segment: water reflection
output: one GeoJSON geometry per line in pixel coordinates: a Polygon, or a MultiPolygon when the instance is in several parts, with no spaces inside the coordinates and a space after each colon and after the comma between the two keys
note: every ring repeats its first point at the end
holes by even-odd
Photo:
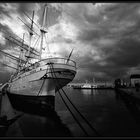
{"type": "MultiPolygon", "coordinates": [[[[40,104],[30,104],[32,103],[24,105],[26,104],[24,104],[19,106],[14,106],[13,108],[12,104],[10,108],[9,107],[9,112],[13,109],[17,114],[20,113],[24,114],[16,121],[6,129],[3,131],[4,130],[0,129],[0,136],[6,136],[10,137],[15,136],[27,136],[32,137],[36,136],[43,137],[41,136],[51,137],[72,136],[71,132],[70,131],[64,123],[63,125],[63,123],[55,110],[50,109],[49,110],[47,106],[40,104]],[[23,131],[19,134],[19,130],[23,131]]],[[[9,99],[5,100],[9,103],[9,99]]],[[[6,105],[3,104],[3,106],[1,106],[2,108],[6,105]]],[[[7,98],[9,97],[7,96],[6,96],[7,98]]],[[[4,103],[7,104],[6,102],[4,103]]],[[[6,117],[8,117],[7,115],[6,117]]]]}
{"type": "Polygon", "coordinates": [[[139,125],[140,123],[140,109],[139,111],[140,105],[140,99],[136,97],[131,93],[132,94],[129,94],[125,92],[120,90],[116,90],[115,93],[117,101],[118,100],[124,101],[123,102],[126,106],[132,116],[139,125]]]}
{"type": "Polygon", "coordinates": [[[94,95],[98,93],[98,90],[90,89],[84,89],[80,91],[85,95],[94,95]]]}
{"type": "MultiPolygon", "coordinates": [[[[126,95],[122,94],[117,91],[114,94],[114,90],[93,90],[87,89],[81,90],[71,89],[67,89],[67,95],[78,109],[97,130],[104,136],[139,136],[139,124],[140,113],[139,109],[140,105],[140,100],[136,98],[132,95],[126,95]],[[127,108],[131,114],[138,123],[135,123],[131,116],[128,113],[127,108]],[[116,104],[116,100],[119,101],[116,104]]],[[[11,125],[6,135],[7,136],[15,136],[15,131],[22,131],[23,136],[29,136],[33,137],[37,136],[42,137],[60,137],[64,136],[68,137],[75,136],[80,136],[78,137],[84,136],[83,131],[79,128],[77,124],[68,111],[58,94],[56,94],[55,107],[55,111],[49,111],[44,105],[32,106],[34,105],[26,106],[22,106],[20,109],[17,105],[15,108],[16,111],[22,112],[25,114],[19,118],[19,119],[15,122],[19,124],[11,125]]],[[[16,136],[22,136],[20,132],[16,132],[16,136]]],[[[94,136],[96,134],[91,134],[94,136]]]]}

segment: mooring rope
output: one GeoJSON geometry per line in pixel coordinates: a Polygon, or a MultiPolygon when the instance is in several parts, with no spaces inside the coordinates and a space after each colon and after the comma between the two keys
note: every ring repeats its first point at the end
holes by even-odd
{"type": "Polygon", "coordinates": [[[100,136],[100,135],[94,127],[93,129],[93,127],[87,120],[76,107],[71,101],[67,95],[66,94],[64,90],[62,89],[61,89],[71,104],[79,114],[88,125],[96,134],[96,135],[100,136]]]}
{"type": "Polygon", "coordinates": [[[58,92],[61,97],[61,98],[68,109],[72,115],[73,117],[80,127],[84,132],[86,135],[87,136],[89,136],[85,129],[83,127],[75,116],[72,112],[67,104],[61,94],[59,90],[58,92]]]}
{"type": "Polygon", "coordinates": [[[37,95],[38,97],[44,85],[46,79],[44,78],[43,82],[37,95]]]}
{"type": "MultiPolygon", "coordinates": [[[[72,115],[74,119],[77,123],[79,126],[83,131],[86,135],[87,137],[88,135],[88,134],[81,124],[80,123],[73,113],[70,109],[69,107],[62,96],[59,90],[58,91],[58,92],[62,100],[66,106],[68,110],[69,110],[72,115]]],[[[50,68],[51,70],[51,74],[53,78],[53,73],[55,72],[52,72],[52,68],[50,68]]],[[[56,79],[57,80],[54,76],[55,80],[57,83],[56,79]]]]}
{"type": "MultiPolygon", "coordinates": [[[[38,97],[44,85],[46,79],[44,78],[43,82],[37,95],[38,97]]],[[[47,73],[49,69],[47,66],[47,73]]]]}
{"type": "MultiPolygon", "coordinates": [[[[94,127],[93,129],[93,127],[87,120],[80,112],[72,102],[66,94],[66,93],[63,89],[62,87],[61,89],[66,97],[74,108],[79,114],[88,125],[96,134],[96,135],[101,136],[97,131],[94,127]]],[[[53,65],[52,66],[52,67],[55,78],[57,81],[59,85],[60,85],[58,80],[57,79],[56,75],[55,76],[53,65]]],[[[59,91],[58,89],[59,94],[62,96],[59,91]]],[[[53,78],[53,75],[52,76],[53,78]]],[[[63,98],[63,100],[64,100],[64,99],[63,98]]],[[[71,111],[70,110],[70,112],[71,112],[71,111]]]]}

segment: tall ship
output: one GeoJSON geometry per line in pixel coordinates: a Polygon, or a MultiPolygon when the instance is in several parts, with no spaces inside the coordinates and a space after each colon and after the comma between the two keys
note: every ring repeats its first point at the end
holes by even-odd
{"type": "MultiPolygon", "coordinates": [[[[39,51],[35,50],[32,45],[31,47],[32,41],[32,35],[36,35],[33,30],[34,20],[34,11],[31,20],[31,24],[29,28],[29,34],[30,40],[28,45],[24,43],[24,36],[21,42],[17,39],[12,37],[8,38],[7,39],[16,43],[19,44],[20,50],[20,54],[18,60],[17,68],[15,73],[13,74],[8,82],[6,89],[7,94],[13,106],[15,106],[17,102],[20,104],[25,105],[26,103],[39,104],[44,104],[48,106],[48,108],[50,108],[54,109],[55,103],[55,96],[56,92],[62,88],[67,84],[73,80],[76,74],[76,63],[72,60],[70,58],[72,51],[70,54],[67,58],[63,58],[59,57],[49,56],[46,59],[42,58],[42,51],[44,48],[43,44],[44,45],[43,41],[45,37],[45,34],[47,34],[47,31],[45,27],[45,23],[48,5],[47,7],[47,4],[44,5],[43,20],[42,25],[41,24],[40,30],[40,34],[38,35],[40,39],[40,46],[39,51]]],[[[15,56],[12,56],[12,54],[7,54],[14,59],[15,56]]]]}

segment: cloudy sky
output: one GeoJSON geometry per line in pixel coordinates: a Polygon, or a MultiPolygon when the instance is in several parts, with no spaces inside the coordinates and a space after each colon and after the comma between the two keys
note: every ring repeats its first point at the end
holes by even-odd
{"type": "MultiPolygon", "coordinates": [[[[93,76],[96,81],[112,81],[116,78],[124,78],[128,77],[132,73],[139,73],[140,67],[140,3],[53,3],[48,5],[49,8],[48,13],[46,20],[46,28],[48,31],[47,37],[48,41],[48,45],[51,53],[59,56],[68,57],[70,51],[74,48],[73,53],[71,57],[77,64],[77,74],[74,81],[78,81],[85,82],[85,80],[92,81],[93,76]]],[[[23,13],[24,12],[31,16],[33,10],[35,10],[35,22],[41,26],[42,12],[43,7],[44,3],[0,3],[0,45],[1,49],[16,55],[15,49],[13,45],[3,38],[4,34],[1,30],[8,32],[11,34],[20,36],[22,38],[24,32],[28,37],[27,29],[21,21],[16,17],[19,17],[28,23],[28,20],[23,13]]],[[[1,83],[4,79],[6,81],[10,75],[9,73],[13,72],[10,68],[4,67],[6,66],[0,64],[0,77],[1,83]]],[[[5,59],[0,55],[1,60],[5,59]]],[[[37,27],[33,26],[36,30],[37,32],[37,27]]],[[[48,54],[45,51],[44,54],[48,54]]]]}

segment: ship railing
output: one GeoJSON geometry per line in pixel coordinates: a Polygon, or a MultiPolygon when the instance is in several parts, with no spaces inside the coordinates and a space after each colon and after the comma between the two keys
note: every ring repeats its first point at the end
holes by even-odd
{"type": "Polygon", "coordinates": [[[48,63],[58,64],[69,65],[75,67],[76,67],[76,62],[70,59],[64,58],[60,58],[54,57],[56,58],[51,58],[43,59],[37,63],[41,64],[39,65],[46,65],[47,63],[50,64],[48,63]]]}

